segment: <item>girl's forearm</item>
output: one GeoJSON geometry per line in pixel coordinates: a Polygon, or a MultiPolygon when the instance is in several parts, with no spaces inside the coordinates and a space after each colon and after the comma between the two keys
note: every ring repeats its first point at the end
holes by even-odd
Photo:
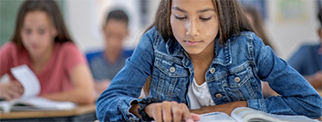
{"type": "Polygon", "coordinates": [[[79,89],[75,88],[68,91],[61,92],[48,94],[42,95],[40,96],[51,100],[58,101],[68,101],[79,104],[90,104],[94,102],[94,92],[90,90],[86,90],[78,88],[79,89]]]}

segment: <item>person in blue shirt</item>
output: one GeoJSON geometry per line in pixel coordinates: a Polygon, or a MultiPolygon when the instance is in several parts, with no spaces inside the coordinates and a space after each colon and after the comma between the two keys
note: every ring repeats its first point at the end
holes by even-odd
{"type": "Polygon", "coordinates": [[[124,50],[123,47],[123,43],[127,37],[129,33],[128,31],[128,27],[129,19],[127,15],[124,11],[115,9],[109,12],[106,19],[102,29],[105,40],[105,47],[103,51],[93,52],[87,53],[86,56],[93,76],[95,80],[95,89],[97,96],[102,92],[109,86],[110,82],[113,78],[121,69],[125,64],[125,62],[126,58],[130,57],[133,51],[129,50],[124,50]]]}
{"type": "Polygon", "coordinates": [[[322,9],[320,9],[318,13],[318,18],[321,25],[319,29],[318,30],[318,34],[320,38],[319,43],[315,44],[303,44],[291,57],[288,61],[288,63],[302,75],[306,78],[307,82],[308,80],[314,88],[322,90],[322,9]]]}
{"type": "Polygon", "coordinates": [[[191,122],[200,120],[200,114],[218,111],[219,112],[224,112],[230,115],[231,111],[237,107],[246,106],[258,110],[274,114],[303,115],[312,118],[317,118],[321,116],[322,112],[322,98],[312,86],[295,70],[284,61],[276,56],[270,47],[264,45],[263,41],[255,35],[238,0],[161,0],[157,10],[153,26],[143,35],[132,56],[126,60],[126,64],[120,72],[115,76],[110,85],[100,96],[97,101],[96,108],[97,117],[99,121],[148,121],[155,120],[156,122],[167,121],[172,121],[176,122],[185,121],[191,122]],[[280,94],[280,96],[274,96],[264,99],[261,89],[261,81],[267,81],[273,90],[280,94]],[[141,90],[150,75],[149,91],[149,95],[143,99],[138,98],[141,90]]]}

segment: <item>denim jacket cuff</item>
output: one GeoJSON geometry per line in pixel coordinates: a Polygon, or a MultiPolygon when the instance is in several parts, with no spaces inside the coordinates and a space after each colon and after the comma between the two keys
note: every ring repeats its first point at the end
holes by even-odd
{"type": "Polygon", "coordinates": [[[123,98],[121,100],[120,98],[120,102],[119,100],[117,107],[118,105],[119,112],[120,110],[125,121],[140,121],[140,118],[131,113],[130,113],[131,103],[134,102],[138,102],[138,99],[132,98],[133,99],[123,98]]]}
{"type": "Polygon", "coordinates": [[[251,99],[247,101],[248,107],[258,110],[265,112],[267,112],[265,101],[264,99],[251,99]]]}

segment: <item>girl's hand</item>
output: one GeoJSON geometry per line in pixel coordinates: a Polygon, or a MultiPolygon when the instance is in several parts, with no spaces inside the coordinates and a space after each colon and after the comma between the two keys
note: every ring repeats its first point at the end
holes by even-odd
{"type": "Polygon", "coordinates": [[[149,105],[145,108],[145,113],[146,111],[147,115],[154,119],[157,122],[162,122],[164,121],[169,122],[173,121],[174,122],[180,122],[182,121],[191,122],[200,120],[200,116],[197,114],[190,113],[190,111],[186,105],[187,104],[174,102],[165,101],[161,103],[153,103],[149,105]]]}
{"type": "Polygon", "coordinates": [[[23,87],[19,82],[15,81],[11,81],[7,83],[1,83],[0,86],[0,98],[3,98],[8,101],[18,98],[23,94],[24,89],[23,87]]]}
{"type": "Polygon", "coordinates": [[[104,81],[95,82],[94,87],[94,89],[96,93],[96,98],[98,98],[103,91],[107,89],[110,84],[111,81],[109,80],[102,80],[104,81]]]}
{"type": "Polygon", "coordinates": [[[315,87],[317,89],[321,89],[322,87],[322,71],[320,71],[314,74],[312,79],[312,83],[311,83],[313,87],[315,87]]]}

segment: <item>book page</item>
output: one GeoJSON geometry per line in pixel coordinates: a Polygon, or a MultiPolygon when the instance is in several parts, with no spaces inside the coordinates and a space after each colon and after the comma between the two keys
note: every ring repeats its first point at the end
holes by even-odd
{"type": "Polygon", "coordinates": [[[317,121],[304,116],[292,115],[279,115],[271,114],[256,110],[251,108],[245,107],[238,107],[232,111],[231,116],[238,121],[247,122],[259,122],[257,121],[266,122],[317,122],[317,121]]]}
{"type": "Polygon", "coordinates": [[[35,96],[37,96],[40,92],[40,84],[38,79],[31,69],[26,65],[22,65],[20,66],[16,66],[18,67],[11,68],[11,72],[16,79],[21,83],[24,88],[24,92],[22,96],[22,98],[30,97],[35,96]]]}
{"type": "Polygon", "coordinates": [[[266,114],[269,116],[273,118],[275,118],[282,121],[283,122],[287,121],[292,122],[319,122],[316,120],[314,120],[305,116],[297,115],[280,115],[270,114],[266,114]]]}
{"type": "MultiPolygon", "coordinates": [[[[194,121],[197,122],[236,122],[235,120],[225,113],[221,112],[213,112],[211,113],[201,114],[200,116],[200,120],[198,121],[194,121]]],[[[156,121],[151,121],[154,122],[156,121]]]]}
{"type": "Polygon", "coordinates": [[[201,119],[200,117],[200,121],[197,122],[236,122],[235,120],[225,113],[219,112],[212,112],[214,113],[209,113],[200,115],[201,119]]]}
{"type": "Polygon", "coordinates": [[[42,110],[66,110],[76,108],[76,104],[68,101],[53,101],[45,98],[39,97],[32,97],[30,98],[18,99],[11,103],[11,111],[25,111],[42,110]]]}
{"type": "Polygon", "coordinates": [[[10,106],[8,101],[0,101],[0,111],[3,112],[8,113],[10,110],[10,106]]]}

